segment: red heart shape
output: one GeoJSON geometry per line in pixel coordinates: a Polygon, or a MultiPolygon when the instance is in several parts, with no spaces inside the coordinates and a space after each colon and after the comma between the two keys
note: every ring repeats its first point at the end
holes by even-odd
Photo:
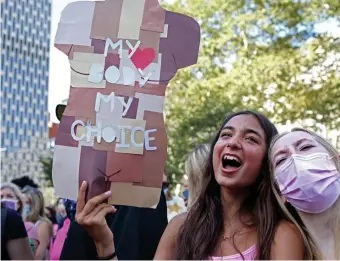
{"type": "MultiPolygon", "coordinates": [[[[132,54],[131,60],[138,70],[139,69],[143,70],[150,64],[151,64],[155,57],[155,52],[153,48],[146,48],[144,49],[138,48],[133,55],[132,54]]],[[[129,55],[131,52],[131,50],[129,50],[129,55]]]]}

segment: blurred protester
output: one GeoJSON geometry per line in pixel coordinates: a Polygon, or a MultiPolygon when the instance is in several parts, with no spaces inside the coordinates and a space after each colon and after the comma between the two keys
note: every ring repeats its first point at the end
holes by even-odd
{"type": "Polygon", "coordinates": [[[2,184],[1,185],[1,200],[2,204],[8,208],[11,208],[17,211],[21,216],[23,215],[24,205],[24,198],[18,186],[12,183],[4,183],[2,184]]]}
{"type": "Polygon", "coordinates": [[[55,209],[53,207],[49,206],[45,208],[45,213],[46,217],[50,220],[52,224],[57,224],[56,213],[55,209]]]}
{"type": "Polygon", "coordinates": [[[25,221],[27,222],[24,222],[27,233],[29,240],[30,245],[33,253],[35,255],[37,249],[39,244],[38,230],[36,226],[31,222],[25,221]]]}
{"type": "Polygon", "coordinates": [[[55,209],[51,206],[47,206],[45,209],[45,213],[46,217],[50,220],[52,224],[57,224],[56,213],[55,209]]]}
{"type": "Polygon", "coordinates": [[[60,227],[62,227],[64,221],[67,215],[66,213],[66,209],[64,204],[64,200],[62,198],[58,198],[58,199],[55,204],[56,217],[57,223],[60,229],[60,227]]]}
{"type": "Polygon", "coordinates": [[[5,207],[1,203],[1,260],[34,260],[34,256],[32,252],[25,227],[22,218],[16,210],[10,209],[5,207]]]}
{"type": "Polygon", "coordinates": [[[170,185],[167,178],[167,174],[165,170],[163,176],[163,183],[162,187],[166,198],[167,209],[167,213],[168,221],[169,221],[174,217],[177,215],[186,211],[186,207],[185,204],[184,199],[178,196],[172,194],[171,190],[170,189],[170,185]]]}
{"type": "Polygon", "coordinates": [[[71,200],[65,199],[64,200],[60,199],[58,199],[57,203],[60,203],[62,201],[65,207],[66,213],[66,217],[61,225],[54,238],[50,245],[50,260],[59,260],[61,255],[62,250],[66,239],[71,222],[74,221],[75,217],[76,207],[76,202],[71,200]]]}
{"type": "Polygon", "coordinates": [[[49,206],[45,208],[45,214],[47,218],[51,221],[52,225],[53,232],[53,236],[55,235],[59,227],[58,224],[56,217],[56,212],[54,208],[54,207],[49,206]]]}
{"type": "Polygon", "coordinates": [[[208,161],[210,148],[208,144],[201,144],[188,154],[185,163],[185,173],[188,177],[188,189],[187,193],[188,201],[188,208],[190,208],[198,197],[201,189],[202,184],[202,180],[204,177],[204,172],[208,161]]]}
{"type": "Polygon", "coordinates": [[[25,203],[27,207],[25,217],[26,221],[32,222],[36,226],[38,230],[39,241],[39,245],[36,251],[35,257],[40,260],[48,258],[48,248],[53,234],[52,231],[52,225],[48,218],[46,217],[44,209],[44,200],[43,195],[38,189],[28,186],[26,186],[23,190],[25,197],[25,203]]]}
{"type": "Polygon", "coordinates": [[[183,196],[186,208],[188,208],[189,193],[189,189],[187,184],[184,185],[183,196]]]}
{"type": "Polygon", "coordinates": [[[76,220],[75,219],[76,209],[76,201],[70,200],[68,199],[64,199],[64,203],[66,211],[67,217],[69,219],[72,221],[76,220]]]}
{"type": "Polygon", "coordinates": [[[39,186],[31,179],[27,176],[24,176],[16,179],[14,179],[10,182],[16,185],[22,189],[26,186],[29,186],[35,188],[39,188],[39,186]]]}
{"type": "Polygon", "coordinates": [[[167,194],[171,196],[167,197],[170,199],[166,201],[167,205],[167,213],[168,221],[170,222],[173,218],[179,214],[186,212],[187,209],[185,203],[184,199],[180,197],[175,195],[171,195],[171,192],[169,190],[167,194]]]}

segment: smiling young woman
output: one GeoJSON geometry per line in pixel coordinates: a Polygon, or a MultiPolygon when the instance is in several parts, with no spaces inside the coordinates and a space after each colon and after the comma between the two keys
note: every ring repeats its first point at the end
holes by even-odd
{"type": "Polygon", "coordinates": [[[275,193],[274,181],[287,204],[283,205],[280,194],[275,192],[278,201],[294,223],[298,226],[301,231],[306,231],[306,239],[310,248],[321,255],[320,259],[327,259],[336,260],[340,259],[340,160],[339,153],[331,144],[321,137],[314,133],[300,128],[295,128],[291,132],[280,135],[273,139],[269,154],[271,163],[273,188],[275,193]]]}
{"type": "Polygon", "coordinates": [[[271,187],[267,152],[271,140],[277,133],[275,126],[264,116],[258,113],[249,111],[242,111],[229,116],[224,122],[213,141],[208,162],[204,175],[204,182],[201,193],[188,213],[176,217],[168,226],[159,245],[155,259],[197,260],[208,259],[226,259],[230,260],[243,259],[247,260],[256,259],[313,259],[313,254],[305,250],[304,242],[300,233],[296,226],[286,220],[285,216],[276,200],[271,187]]]}
{"type": "MultiPolygon", "coordinates": [[[[161,239],[155,256],[155,260],[191,260],[218,259],[222,260],[257,259],[315,259],[315,256],[306,243],[304,234],[292,223],[288,219],[275,197],[269,172],[268,151],[271,140],[277,133],[275,126],[263,115],[249,111],[242,111],[231,115],[226,119],[212,142],[209,157],[204,174],[204,180],[200,194],[188,212],[175,217],[168,225],[161,239]]],[[[84,227],[95,243],[98,255],[107,259],[117,259],[114,237],[105,220],[105,215],[116,211],[112,206],[102,203],[109,195],[103,194],[92,199],[85,203],[86,183],[80,190],[78,199],[77,218],[78,223],[84,227]]]]}

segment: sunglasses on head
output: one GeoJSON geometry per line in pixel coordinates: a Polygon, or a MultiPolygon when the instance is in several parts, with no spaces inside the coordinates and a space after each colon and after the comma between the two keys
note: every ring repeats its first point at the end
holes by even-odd
{"type": "Polygon", "coordinates": [[[23,193],[31,191],[29,192],[36,192],[40,191],[36,188],[28,185],[26,185],[22,190],[23,193]]]}

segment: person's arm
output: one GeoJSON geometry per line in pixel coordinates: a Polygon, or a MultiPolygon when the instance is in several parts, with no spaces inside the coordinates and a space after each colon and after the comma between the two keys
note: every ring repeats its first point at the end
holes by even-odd
{"type": "Polygon", "coordinates": [[[284,221],[279,224],[274,237],[274,241],[272,245],[271,252],[271,260],[303,260],[305,255],[305,248],[302,236],[300,232],[297,227],[293,224],[286,221],[284,221]]]}
{"type": "Polygon", "coordinates": [[[35,258],[38,260],[43,260],[45,252],[48,247],[50,243],[52,229],[50,224],[45,221],[40,221],[40,222],[37,229],[38,231],[39,244],[35,254],[35,258]]]}
{"type": "Polygon", "coordinates": [[[20,215],[15,211],[7,208],[5,227],[6,225],[6,231],[5,235],[7,242],[6,246],[9,257],[13,260],[34,260],[34,256],[32,252],[31,247],[28,240],[27,233],[25,228],[24,223],[20,215]]]}
{"type": "Polygon", "coordinates": [[[161,239],[156,252],[154,259],[157,260],[173,260],[174,258],[174,251],[176,248],[177,240],[179,233],[180,229],[184,223],[187,214],[183,213],[178,215],[171,220],[166,229],[161,239]]]}
{"type": "Polygon", "coordinates": [[[12,260],[34,260],[34,256],[32,252],[32,250],[28,239],[27,237],[25,238],[21,238],[10,240],[7,243],[7,249],[9,256],[11,259],[12,260]]]}
{"type": "Polygon", "coordinates": [[[115,253],[114,235],[107,223],[106,218],[108,214],[112,214],[116,212],[116,208],[110,204],[102,203],[111,197],[111,191],[106,192],[93,198],[86,202],[85,199],[88,185],[86,181],[84,181],[80,187],[78,195],[76,210],[76,220],[79,225],[83,226],[88,234],[92,239],[94,243],[99,257],[106,257],[114,253],[115,253]]]}

